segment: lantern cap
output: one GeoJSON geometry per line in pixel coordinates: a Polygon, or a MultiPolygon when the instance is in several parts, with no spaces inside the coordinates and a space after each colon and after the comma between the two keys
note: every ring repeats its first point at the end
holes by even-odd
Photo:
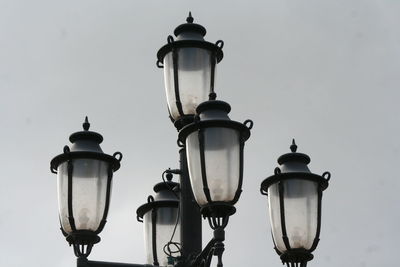
{"type": "Polygon", "coordinates": [[[310,158],[308,155],[301,153],[296,152],[297,150],[297,146],[295,142],[295,139],[293,139],[290,147],[291,151],[291,153],[288,153],[281,156],[277,160],[280,165],[290,162],[297,162],[305,164],[309,164],[311,159],[310,158]]]}
{"type": "Polygon", "coordinates": [[[231,106],[226,102],[218,100],[208,100],[210,101],[206,101],[198,105],[197,109],[196,107],[196,112],[199,114],[205,111],[210,110],[219,110],[228,113],[231,111],[231,106]]]}
{"type": "Polygon", "coordinates": [[[73,143],[79,140],[88,140],[96,142],[98,144],[100,144],[103,140],[103,139],[102,135],[96,132],[90,131],[89,132],[90,124],[88,120],[88,118],[86,115],[84,123],[82,124],[83,128],[83,131],[76,132],[72,134],[71,135],[69,138],[70,142],[73,143]]]}
{"type": "Polygon", "coordinates": [[[156,184],[153,188],[153,189],[155,193],[159,193],[160,191],[167,190],[172,190],[178,186],[180,184],[175,182],[169,181],[164,181],[166,182],[161,182],[156,184]]]}
{"type": "Polygon", "coordinates": [[[191,12],[189,12],[189,14],[186,20],[187,23],[182,24],[177,27],[176,28],[174,31],[174,35],[177,36],[182,33],[185,32],[195,32],[200,34],[203,36],[205,36],[206,32],[206,30],[203,26],[199,24],[193,23],[194,19],[192,16],[191,12]]]}

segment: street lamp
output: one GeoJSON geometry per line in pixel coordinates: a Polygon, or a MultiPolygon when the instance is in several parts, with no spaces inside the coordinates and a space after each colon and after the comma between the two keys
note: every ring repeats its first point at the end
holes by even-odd
{"type": "Polygon", "coordinates": [[[223,41],[219,40],[215,44],[203,40],[207,30],[203,26],[193,23],[193,18],[190,12],[186,23],[179,25],[174,32],[176,40],[170,35],[167,39],[168,43],[161,48],[157,54],[157,66],[164,69],[164,77],[166,93],[170,117],[178,129],[182,128],[186,124],[192,122],[198,105],[205,101],[216,97],[214,90],[216,64],[222,60],[223,56],[223,41]]]}
{"type": "Polygon", "coordinates": [[[87,116],[83,125],[84,131],[77,132],[72,134],[69,139],[72,143],[72,147],[64,146],[64,153],[53,158],[50,164],[52,172],[57,174],[58,193],[59,215],[61,226],[61,230],[70,245],[73,245],[74,250],[76,257],[88,257],[94,244],[100,241],[99,234],[105,226],[109,206],[113,173],[119,169],[122,156],[120,152],[113,153],[113,156],[103,153],[99,144],[103,141],[103,137],[99,134],[88,130],[90,126],[87,116]]]}
{"type": "Polygon", "coordinates": [[[179,184],[171,181],[172,177],[172,173],[167,170],[165,173],[167,181],[160,182],[154,186],[155,197],[150,195],[146,204],[144,204],[137,209],[137,218],[139,222],[144,222],[145,244],[147,259],[147,264],[158,266],[167,266],[174,253],[179,253],[180,247],[179,207],[179,203],[178,188],[179,184]]]}
{"type": "Polygon", "coordinates": [[[186,148],[187,154],[190,179],[195,199],[201,208],[201,213],[208,218],[212,228],[227,226],[218,224],[215,218],[226,218],[222,221],[227,221],[227,217],[235,213],[235,209],[233,205],[238,201],[241,191],[243,176],[243,151],[245,141],[249,138],[252,122],[249,120],[243,124],[232,120],[227,116],[231,109],[230,105],[226,102],[214,100],[210,100],[202,103],[197,107],[197,112],[198,116],[194,123],[186,126],[179,132],[179,142],[186,148]]]}
{"type": "Polygon", "coordinates": [[[261,193],[268,196],[270,220],[272,229],[272,235],[277,253],[280,255],[282,262],[293,267],[306,267],[308,261],[314,258],[311,252],[315,250],[319,241],[321,221],[321,209],[322,193],[328,186],[328,182],[330,178],[330,173],[326,172],[321,175],[311,173],[307,165],[310,161],[310,157],[305,154],[296,152],[298,147],[293,139],[290,153],[285,154],[278,158],[278,163],[281,165],[275,169],[275,173],[263,181],[261,185],[261,193]]]}
{"type": "MultiPolygon", "coordinates": [[[[222,267],[222,255],[224,250],[225,230],[229,219],[236,211],[235,204],[242,193],[244,145],[249,138],[253,123],[250,119],[241,123],[230,119],[228,115],[231,109],[228,103],[218,100],[214,89],[216,64],[222,60],[223,41],[212,43],[203,40],[207,30],[202,26],[194,23],[190,12],[186,23],[177,27],[174,32],[176,39],[169,35],[168,42],[157,53],[157,66],[164,69],[164,76],[169,115],[178,131],[178,141],[180,160],[180,169],[167,169],[162,176],[164,181],[154,186],[155,196],[149,196],[148,201],[137,209],[137,219],[144,224],[145,242],[147,258],[145,265],[95,261],[87,260],[93,245],[101,240],[98,236],[106,222],[110,199],[112,175],[120,166],[122,154],[117,152],[111,156],[103,153],[99,145],[103,139],[100,134],[88,130],[90,125],[86,117],[83,131],[71,134],[72,147],[64,147],[64,153],[55,157],[51,162],[51,171],[58,174],[59,206],[61,229],[67,240],[74,248],[78,267],[143,267],[148,266],[209,267],[214,256],[218,258],[217,267],[222,267]],[[208,220],[210,227],[214,230],[213,236],[206,246],[202,248],[202,234],[201,215],[208,220]],[[179,183],[172,182],[172,174],[179,175],[179,183]]],[[[305,267],[318,243],[321,221],[321,205],[322,191],[327,188],[330,177],[328,171],[320,176],[310,172],[307,166],[311,159],[306,155],[296,152],[297,147],[293,141],[291,152],[282,156],[277,160],[281,167],[275,169],[275,174],[261,182],[261,193],[268,195],[272,232],[275,248],[284,263],[293,267],[305,267]]]]}

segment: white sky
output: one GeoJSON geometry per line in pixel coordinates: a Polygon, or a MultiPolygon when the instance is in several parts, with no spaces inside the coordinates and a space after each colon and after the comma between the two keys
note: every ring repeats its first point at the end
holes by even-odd
{"type": "MultiPolygon", "coordinates": [[[[227,228],[224,266],[282,266],[272,246],[266,199],[258,193],[261,181],[272,173],[278,156],[289,151],[290,139],[295,136],[300,151],[311,155],[311,169],[318,174],[328,169],[332,174],[331,185],[324,194],[321,240],[309,266],[335,267],[340,266],[394,266],[398,259],[400,184],[397,171],[400,158],[399,86],[400,82],[400,0],[277,1],[139,1],[127,0],[109,1],[1,0],[0,5],[0,137],[2,141],[0,160],[2,168],[0,194],[0,266],[70,267],[75,265],[74,255],[59,230],[57,213],[56,178],[49,170],[49,160],[61,152],[71,133],[80,130],[85,115],[89,116],[93,129],[104,135],[103,151],[110,153],[118,150],[124,154],[121,170],[116,173],[108,222],[101,236],[103,241],[94,247],[90,259],[142,263],[145,259],[142,225],[136,222],[135,211],[146,199],[165,168],[178,166],[177,134],[167,116],[162,71],[155,67],[156,53],[176,26],[184,21],[190,9],[196,21],[208,28],[208,41],[225,40],[225,57],[218,67],[216,90],[220,99],[228,101],[232,106],[231,118],[240,121],[250,118],[256,123],[246,147],[244,191],[227,228]]],[[[204,221],[204,245],[213,235],[204,221]]]]}

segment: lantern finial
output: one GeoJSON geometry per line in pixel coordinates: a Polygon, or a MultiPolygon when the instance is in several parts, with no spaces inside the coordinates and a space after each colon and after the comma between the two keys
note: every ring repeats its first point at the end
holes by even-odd
{"type": "Polygon", "coordinates": [[[88,120],[88,115],[87,117],[86,115],[85,120],[83,124],[83,129],[86,131],[88,131],[90,127],[90,124],[88,120]]]}
{"type": "Polygon", "coordinates": [[[292,145],[290,146],[291,152],[295,153],[297,150],[297,146],[295,142],[295,140],[293,137],[292,141],[292,145]]]}
{"type": "Polygon", "coordinates": [[[189,11],[189,14],[186,20],[188,24],[189,23],[193,23],[194,19],[192,16],[191,11],[189,11]]]}

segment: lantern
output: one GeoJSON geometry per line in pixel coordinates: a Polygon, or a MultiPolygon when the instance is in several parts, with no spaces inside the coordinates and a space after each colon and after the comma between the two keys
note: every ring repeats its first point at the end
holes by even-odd
{"type": "Polygon", "coordinates": [[[285,154],[278,158],[278,163],[281,165],[275,169],[275,174],[264,180],[261,185],[261,192],[268,196],[270,220],[272,229],[272,235],[277,253],[280,255],[282,262],[294,267],[295,266],[305,267],[313,257],[312,253],[315,249],[319,240],[321,221],[321,207],[322,193],[328,186],[328,182],[330,178],[330,172],[325,172],[322,176],[311,173],[307,165],[311,161],[308,155],[296,152],[297,148],[294,139],[291,148],[291,153],[285,154]]]}
{"type": "Polygon", "coordinates": [[[89,131],[90,125],[86,116],[85,122],[83,125],[84,131],[77,132],[72,134],[69,139],[72,143],[72,147],[64,146],[64,153],[59,155],[52,159],[50,166],[52,172],[57,174],[59,217],[61,225],[61,230],[70,245],[73,245],[75,253],[77,257],[88,257],[94,244],[100,241],[99,234],[105,225],[110,201],[111,187],[113,173],[119,169],[122,156],[121,152],[116,152],[113,156],[103,153],[99,145],[103,139],[101,135],[95,132],[89,131]]]}
{"type": "Polygon", "coordinates": [[[191,184],[195,199],[200,206],[202,214],[209,219],[210,224],[212,228],[225,227],[227,222],[227,218],[235,212],[234,204],[238,201],[241,191],[243,175],[243,151],[245,141],[249,138],[252,122],[249,120],[243,124],[229,119],[228,114],[230,111],[230,107],[228,103],[221,101],[211,100],[200,104],[197,108],[198,117],[195,122],[183,128],[179,134],[179,142],[186,147],[188,168],[191,184]]]}
{"type": "Polygon", "coordinates": [[[148,197],[148,202],[137,209],[137,220],[144,223],[145,246],[147,258],[146,263],[155,266],[167,266],[174,258],[173,254],[179,253],[180,249],[180,235],[179,212],[179,201],[177,193],[175,191],[178,185],[177,183],[171,181],[173,175],[169,173],[167,175],[167,181],[159,183],[154,186],[155,197],[151,196],[148,197]]]}
{"type": "Polygon", "coordinates": [[[157,66],[164,69],[164,77],[166,93],[169,111],[171,119],[175,124],[178,129],[193,121],[197,106],[210,98],[215,100],[215,94],[214,89],[216,64],[222,60],[223,56],[222,48],[224,43],[220,40],[214,44],[203,40],[207,30],[203,26],[193,23],[193,18],[190,13],[186,23],[179,26],[175,29],[174,33],[177,38],[174,40],[172,36],[168,36],[168,44],[164,45],[157,53],[157,66]]]}

